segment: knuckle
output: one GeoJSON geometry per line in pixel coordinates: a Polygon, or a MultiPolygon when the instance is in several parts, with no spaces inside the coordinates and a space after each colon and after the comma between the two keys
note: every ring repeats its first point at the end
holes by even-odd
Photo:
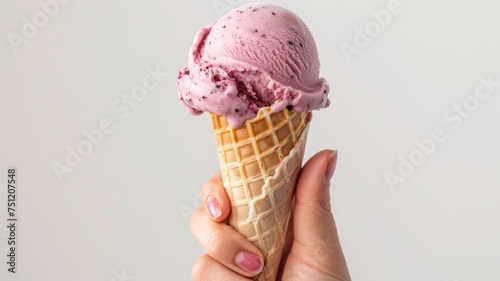
{"type": "Polygon", "coordinates": [[[318,200],[318,203],[319,205],[324,211],[331,212],[331,198],[330,193],[328,190],[322,194],[318,200]]]}
{"type": "Polygon", "coordinates": [[[197,228],[198,228],[201,221],[201,217],[203,214],[203,206],[198,206],[192,213],[189,222],[190,228],[193,233],[197,228]]]}
{"type": "Polygon", "coordinates": [[[211,180],[208,180],[202,187],[200,192],[200,196],[202,199],[202,201],[205,201],[205,199],[211,192],[211,180]]]}
{"type": "Polygon", "coordinates": [[[191,273],[193,281],[199,281],[204,280],[204,277],[208,275],[207,272],[211,267],[212,260],[209,256],[205,255],[203,255],[197,260],[193,266],[191,273]]]}
{"type": "Polygon", "coordinates": [[[225,251],[227,243],[228,243],[228,239],[223,233],[216,231],[212,231],[208,233],[205,246],[208,253],[212,255],[225,251]]]}
{"type": "Polygon", "coordinates": [[[200,192],[200,196],[202,199],[202,201],[206,201],[205,200],[210,194],[214,194],[216,190],[216,187],[220,185],[220,179],[219,181],[220,175],[218,172],[217,174],[216,174],[208,179],[202,187],[200,192]]]}
{"type": "Polygon", "coordinates": [[[220,173],[217,173],[208,180],[204,185],[202,189],[202,194],[206,195],[215,193],[217,187],[221,185],[220,173]]]}
{"type": "Polygon", "coordinates": [[[322,261],[330,261],[336,257],[336,250],[330,245],[326,245],[323,247],[316,247],[315,251],[314,252],[314,257],[319,260],[322,261]]]}

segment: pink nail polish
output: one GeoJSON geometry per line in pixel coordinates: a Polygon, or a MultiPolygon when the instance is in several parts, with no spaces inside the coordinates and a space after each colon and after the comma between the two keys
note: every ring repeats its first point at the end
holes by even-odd
{"type": "Polygon", "coordinates": [[[333,151],[328,157],[327,161],[327,165],[325,173],[325,177],[327,181],[330,181],[335,171],[337,161],[337,157],[338,151],[333,151]]]}
{"type": "Polygon", "coordinates": [[[209,196],[207,199],[207,209],[209,214],[212,219],[216,219],[220,217],[222,215],[222,211],[220,206],[218,202],[214,196],[209,196]]]}
{"type": "Polygon", "coordinates": [[[262,259],[258,256],[250,252],[248,252],[242,251],[237,254],[235,258],[235,263],[241,268],[247,272],[253,274],[257,274],[261,272],[263,268],[263,263],[262,259]]]}

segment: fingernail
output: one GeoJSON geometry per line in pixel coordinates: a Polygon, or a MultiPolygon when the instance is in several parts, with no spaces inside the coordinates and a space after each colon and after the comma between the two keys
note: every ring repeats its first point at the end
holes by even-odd
{"type": "Polygon", "coordinates": [[[327,181],[330,181],[335,171],[337,160],[338,151],[336,150],[335,150],[328,156],[327,161],[327,167],[325,172],[325,176],[327,181]]]}
{"type": "Polygon", "coordinates": [[[210,195],[207,199],[207,209],[209,214],[212,219],[216,219],[220,217],[222,215],[222,211],[220,205],[214,196],[210,195]]]}
{"type": "Polygon", "coordinates": [[[261,272],[263,268],[263,260],[258,256],[250,252],[248,252],[242,251],[237,254],[235,258],[235,263],[242,269],[249,273],[253,274],[257,274],[261,272]]]}

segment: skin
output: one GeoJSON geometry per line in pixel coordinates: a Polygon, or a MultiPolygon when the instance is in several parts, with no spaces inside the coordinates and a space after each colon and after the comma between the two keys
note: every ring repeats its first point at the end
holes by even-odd
{"type": "MultiPolygon", "coordinates": [[[[288,280],[347,281],[351,280],[339,240],[333,215],[331,211],[330,198],[330,179],[336,167],[337,151],[325,150],[313,156],[303,167],[296,186],[295,201],[277,280],[288,280]]],[[[220,174],[215,174],[204,186],[201,192],[201,197],[204,204],[196,209],[192,215],[190,224],[192,233],[208,253],[197,260],[192,270],[192,277],[194,281],[229,280],[240,281],[249,280],[257,274],[249,273],[240,268],[235,262],[235,257],[238,252],[243,251],[254,253],[259,256],[263,256],[257,248],[224,222],[230,213],[230,203],[223,187],[220,174]],[[218,217],[211,218],[208,211],[207,200],[212,195],[218,202],[221,211],[218,217]]]]}

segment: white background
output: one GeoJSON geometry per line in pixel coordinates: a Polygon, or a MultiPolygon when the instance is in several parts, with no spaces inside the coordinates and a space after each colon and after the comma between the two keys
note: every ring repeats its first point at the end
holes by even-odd
{"type": "MultiPolygon", "coordinates": [[[[0,280],[101,280],[190,280],[190,267],[203,252],[190,233],[185,214],[198,204],[197,194],[204,181],[219,168],[208,115],[190,117],[179,103],[176,90],[177,71],[185,65],[194,33],[220,16],[228,7],[248,3],[243,0],[191,1],[73,1],[59,5],[59,10],[18,46],[11,42],[14,35],[23,36],[24,17],[32,23],[35,14],[43,24],[43,10],[38,2],[25,0],[0,2],[0,280]],[[18,167],[17,274],[7,273],[7,167],[18,167]],[[57,162],[66,165],[67,147],[75,149],[86,140],[81,130],[93,131],[107,118],[113,127],[82,161],[58,179],[52,165],[57,162]],[[121,95],[129,96],[148,74],[147,67],[170,73],[126,116],[111,109],[113,104],[123,106],[121,95]]],[[[355,28],[363,29],[374,19],[370,12],[387,9],[388,1],[310,1],[270,1],[296,12],[308,25],[316,39],[322,64],[321,75],[330,82],[332,107],[315,113],[309,137],[306,159],[323,148],[339,149],[338,168],[332,184],[333,209],[353,280],[407,281],[477,281],[500,280],[500,147],[500,87],[489,97],[474,105],[473,95],[481,77],[500,81],[499,1],[490,0],[470,1],[400,0],[400,13],[393,15],[389,24],[371,35],[369,44],[348,58],[341,50],[341,43],[354,45],[355,28]],[[416,141],[431,137],[432,131],[441,128],[447,138],[419,162],[411,175],[407,174],[392,189],[384,176],[387,172],[397,174],[401,159],[418,155],[416,141]],[[460,124],[446,121],[442,115],[467,98],[474,111],[460,124]]]]}

